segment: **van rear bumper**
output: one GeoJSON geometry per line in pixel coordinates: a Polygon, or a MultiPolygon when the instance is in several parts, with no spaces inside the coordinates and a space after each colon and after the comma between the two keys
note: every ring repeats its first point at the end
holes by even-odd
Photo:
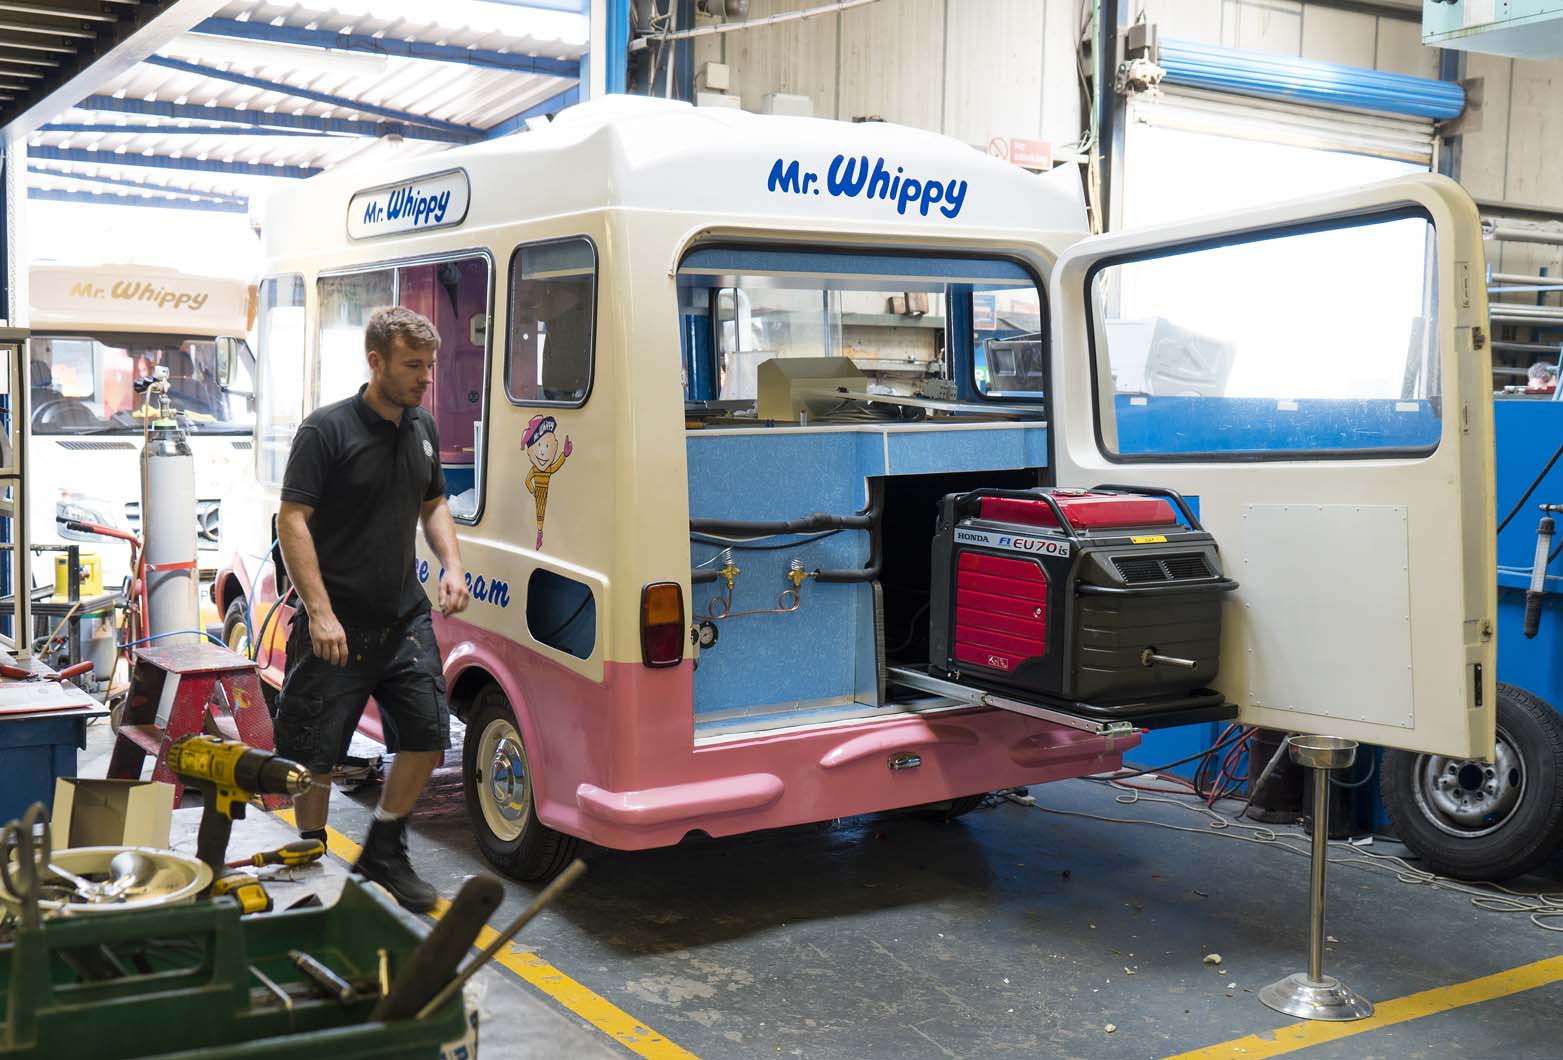
{"type": "Polygon", "coordinates": [[[1140,735],[1100,736],[991,709],[937,716],[878,720],[864,727],[800,733],[699,750],[692,756],[690,772],[702,774],[686,781],[634,790],[615,791],[582,782],[574,790],[574,806],[555,806],[567,830],[601,846],[625,850],[672,845],[692,832],[722,836],[933,803],[1004,788],[1068,779],[1120,768],[1123,754],[1140,743],[1140,735]],[[763,763],[768,769],[744,768],[763,763]]]}

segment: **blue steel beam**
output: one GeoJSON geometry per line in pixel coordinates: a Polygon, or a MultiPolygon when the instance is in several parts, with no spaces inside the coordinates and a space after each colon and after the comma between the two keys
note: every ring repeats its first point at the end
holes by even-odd
{"type": "Polygon", "coordinates": [[[27,193],[29,199],[36,200],[174,209],[229,213],[248,213],[248,207],[213,201],[174,200],[59,190],[31,188],[27,193]]]}
{"type": "Polygon", "coordinates": [[[98,123],[52,122],[39,127],[36,131],[67,133],[183,135],[218,136],[229,138],[254,136],[259,137],[326,137],[337,138],[339,134],[319,131],[250,127],[237,129],[223,126],[201,126],[197,127],[138,123],[121,125],[98,123]]]}
{"type": "Polygon", "coordinates": [[[448,143],[469,143],[481,138],[480,133],[455,133],[396,122],[382,122],[288,114],[194,104],[139,100],[94,94],[83,100],[76,108],[95,112],[118,113],[149,117],[214,121],[256,127],[372,137],[400,135],[405,138],[448,143]]]}
{"type": "Polygon", "coordinates": [[[155,55],[142,60],[146,64],[204,77],[226,81],[345,109],[374,115],[411,124],[418,124],[448,132],[481,137],[481,131],[473,127],[407,112],[295,86],[196,63],[155,55]]]}
{"type": "Polygon", "coordinates": [[[35,159],[112,166],[135,166],[201,172],[212,172],[246,176],[307,178],[323,171],[320,167],[289,165],[270,165],[262,163],[231,162],[143,154],[127,152],[123,153],[37,146],[27,148],[28,157],[35,159]]]}
{"type": "Polygon", "coordinates": [[[162,192],[197,196],[247,206],[248,198],[217,192],[152,184],[121,178],[98,175],[92,176],[47,168],[29,163],[28,168],[29,172],[48,177],[121,187],[145,191],[162,192]]]}
{"type": "Polygon", "coordinates": [[[223,18],[208,18],[194,27],[193,32],[208,35],[322,49],[355,52],[452,63],[530,74],[572,79],[578,76],[577,60],[529,56],[492,50],[376,37],[364,34],[346,33],[223,18]]]}
{"type": "Polygon", "coordinates": [[[517,132],[524,129],[528,119],[544,115],[550,115],[569,106],[579,102],[581,89],[576,85],[499,123],[487,131],[486,138],[491,139],[517,132]]]}

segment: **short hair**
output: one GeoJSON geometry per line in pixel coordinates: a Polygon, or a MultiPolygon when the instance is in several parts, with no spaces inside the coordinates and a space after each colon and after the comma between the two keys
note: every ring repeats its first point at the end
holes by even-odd
{"type": "Polygon", "coordinates": [[[422,351],[436,350],[441,342],[439,333],[428,319],[412,310],[397,306],[376,308],[365,323],[364,336],[366,354],[374,350],[388,357],[399,338],[408,349],[422,351]]]}

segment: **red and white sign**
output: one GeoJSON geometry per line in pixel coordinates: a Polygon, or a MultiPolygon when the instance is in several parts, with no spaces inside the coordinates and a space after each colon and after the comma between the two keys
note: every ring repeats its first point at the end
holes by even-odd
{"type": "Polygon", "coordinates": [[[989,142],[988,153],[992,156],[1024,168],[1044,171],[1052,168],[1052,151],[1050,142],[1031,139],[1012,137],[994,137],[989,142]]]}

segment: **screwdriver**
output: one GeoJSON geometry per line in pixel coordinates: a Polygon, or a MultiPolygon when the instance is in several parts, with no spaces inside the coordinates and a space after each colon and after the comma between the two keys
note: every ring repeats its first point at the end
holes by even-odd
{"type": "Polygon", "coordinates": [[[325,844],[317,839],[300,839],[278,848],[256,853],[249,857],[227,862],[225,867],[232,868],[252,866],[280,865],[294,867],[310,864],[321,859],[325,852],[325,844]]]}

